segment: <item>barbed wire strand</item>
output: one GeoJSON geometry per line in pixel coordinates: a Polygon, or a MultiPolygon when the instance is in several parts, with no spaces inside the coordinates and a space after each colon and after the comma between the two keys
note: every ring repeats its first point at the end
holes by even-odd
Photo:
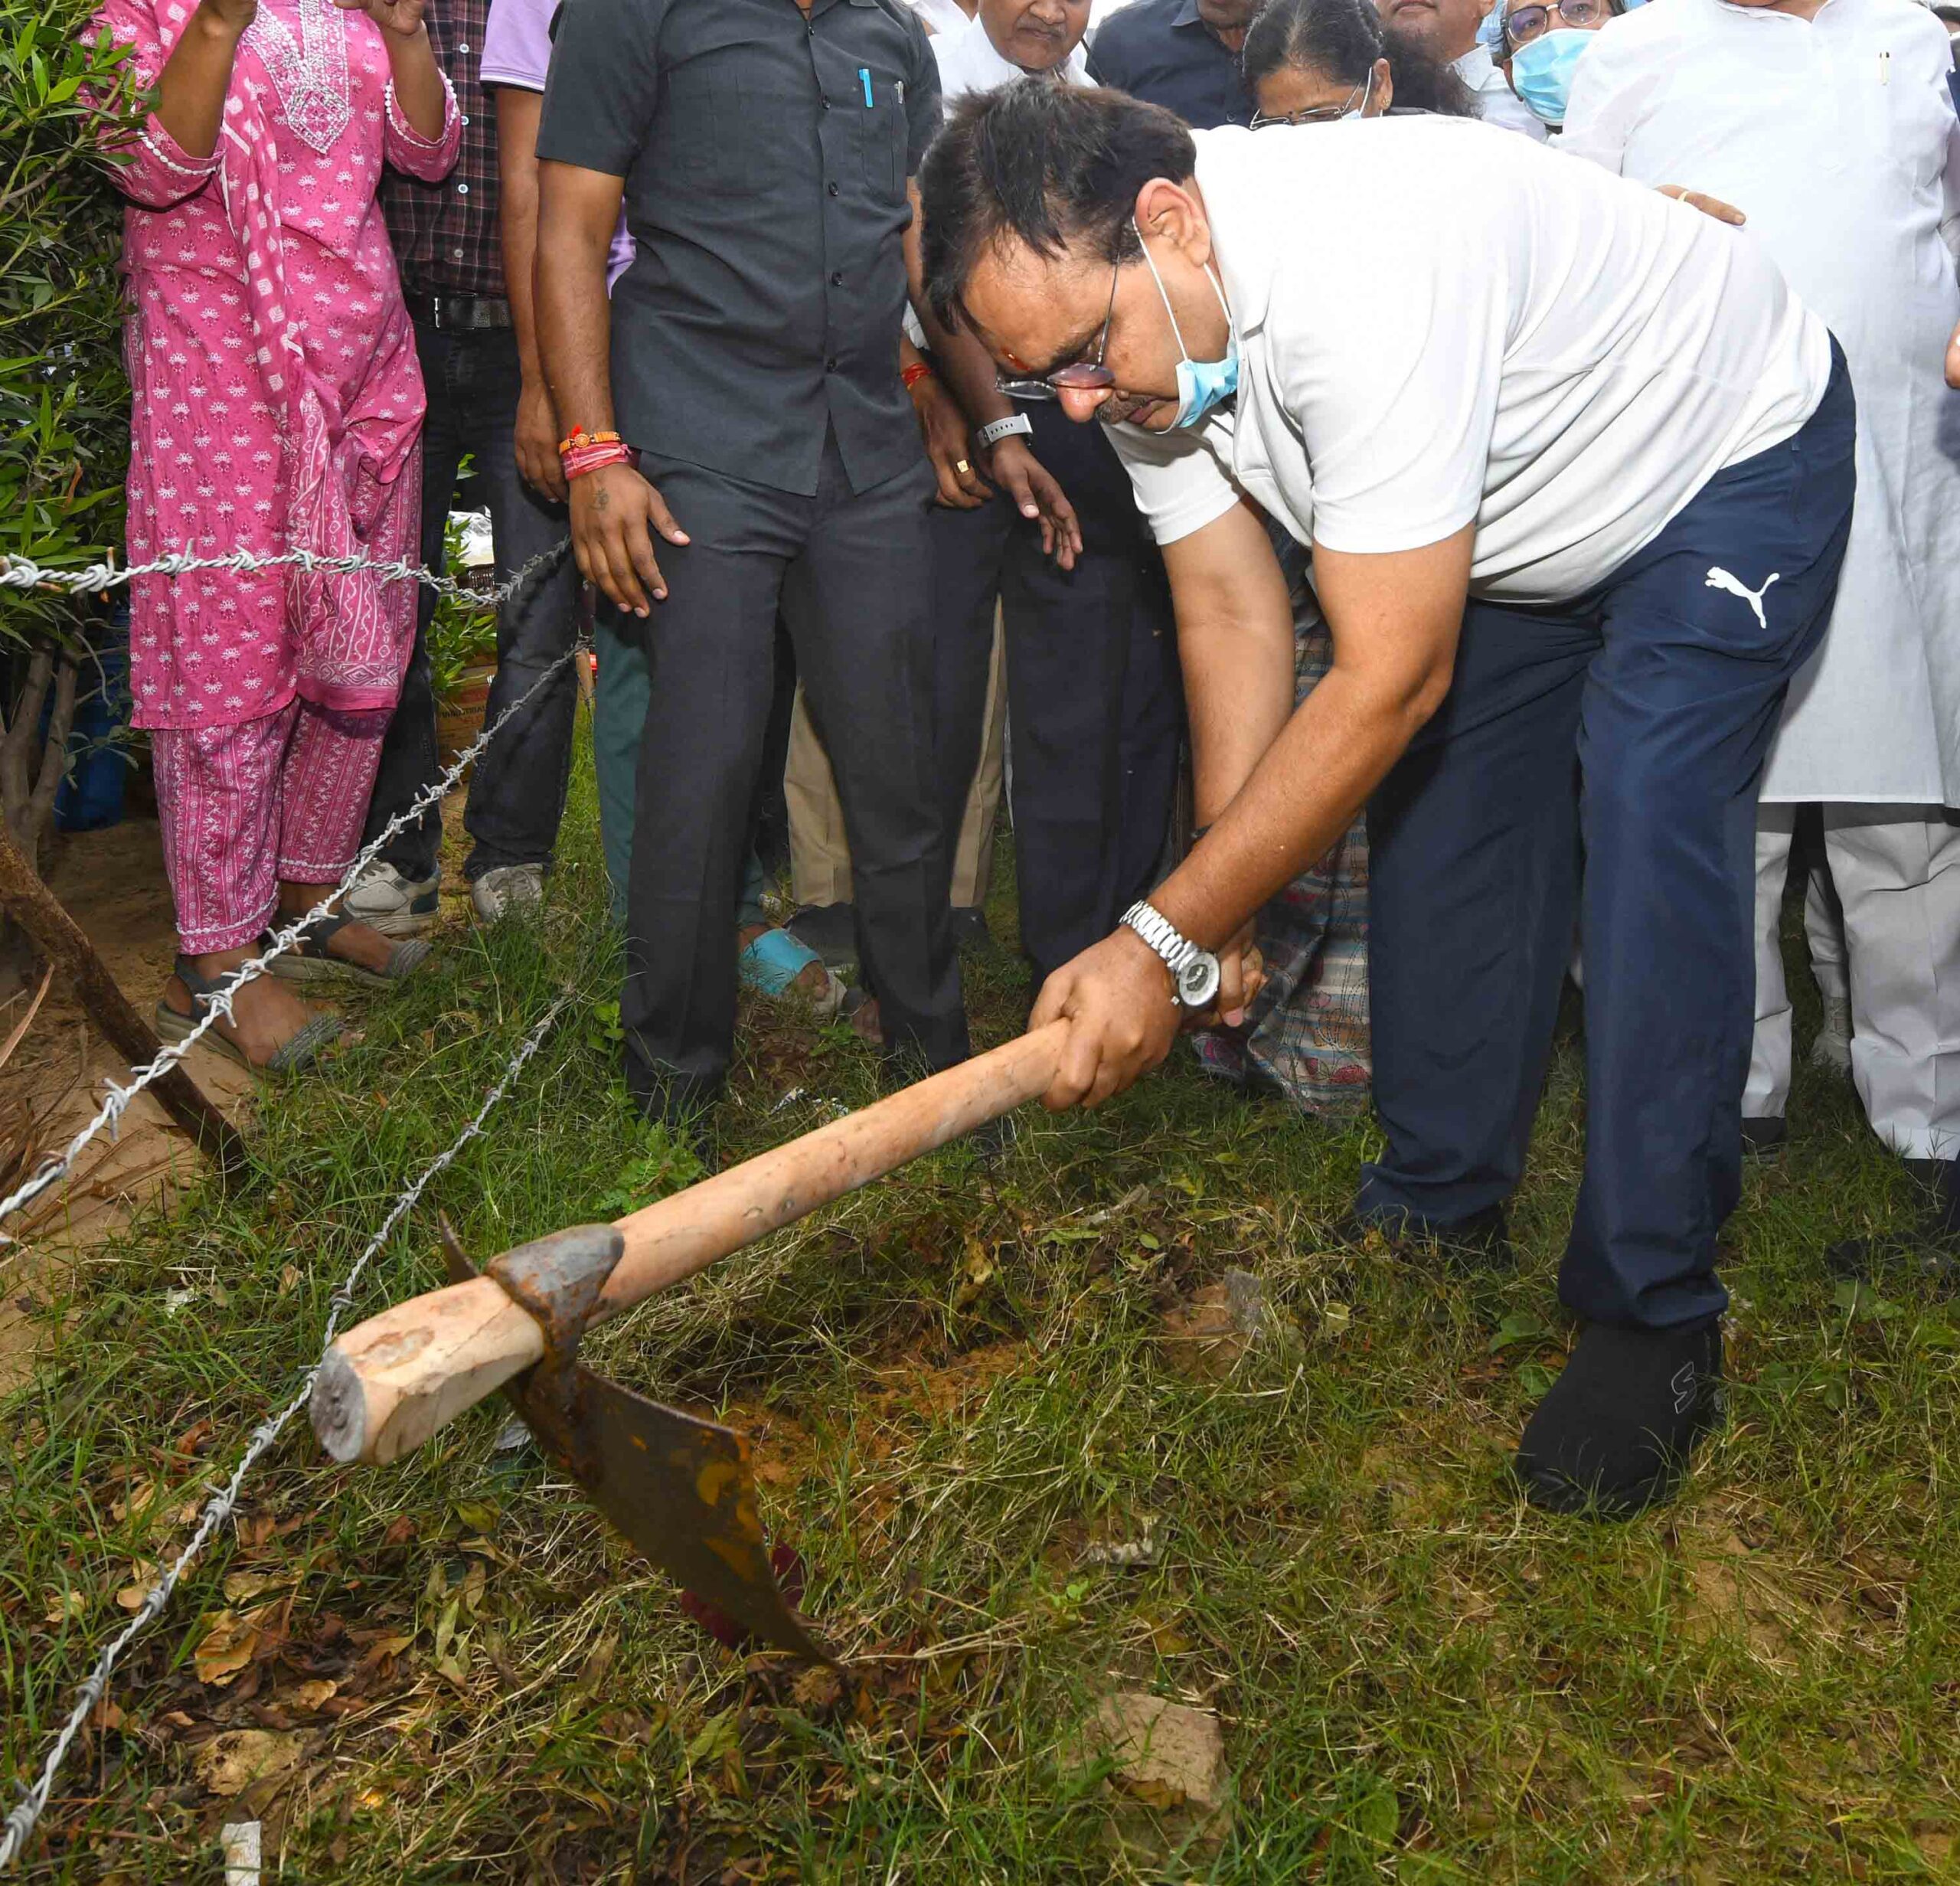
{"type": "Polygon", "coordinates": [[[367,569],[390,581],[414,580],[454,600],[485,607],[499,606],[565,554],[571,542],[568,537],[532,558],[504,583],[486,589],[476,589],[406,560],[380,561],[354,554],[332,557],[302,549],[270,554],[241,550],[220,556],[201,556],[189,552],[172,552],[143,565],[121,565],[105,561],[74,570],[47,567],[15,555],[0,562],[0,589],[28,590],[47,588],[75,594],[99,594],[145,576],[178,577],[202,571],[247,574],[279,567],[297,567],[310,574],[346,574],[367,569]]]}
{"type": "Polygon", "coordinates": [[[428,1187],[482,1131],[485,1122],[541,1046],[573,995],[569,989],[559,995],[522,1041],[471,1121],[446,1150],[437,1155],[398,1198],[331,1299],[320,1357],[309,1370],[297,1393],[282,1408],[258,1426],[224,1488],[209,1501],[193,1534],[127,1624],[106,1645],[77,1692],[74,1706],[56,1736],[34,1783],[6,1817],[0,1837],[0,1869],[8,1868],[20,1857],[50,1799],[54,1781],[80,1731],[106,1693],[109,1678],[127,1647],[161,1616],[181,1579],[234,1510],[245,1479],[309,1399],[315,1378],[335,1340],[341,1318],[351,1308],[362,1275],[428,1187]]]}
{"type": "Polygon", "coordinates": [[[60,1155],[0,1201],[2,1221],[66,1178],[83,1149],[105,1129],[113,1133],[136,1097],[185,1060],[190,1050],[222,1020],[232,1020],[234,996],[247,983],[267,972],[271,962],[298,944],[310,927],[325,915],[397,833],[450,791],[479,753],[501,730],[590,645],[581,640],[550,664],[526,692],[486,727],[439,778],[425,788],[361,851],[336,886],[304,914],[271,934],[266,949],[230,972],[211,995],[198,1000],[203,1013],[194,1027],[178,1041],[165,1046],[150,1062],[132,1070],[127,1084],[109,1080],[103,1103],[60,1155]]]}

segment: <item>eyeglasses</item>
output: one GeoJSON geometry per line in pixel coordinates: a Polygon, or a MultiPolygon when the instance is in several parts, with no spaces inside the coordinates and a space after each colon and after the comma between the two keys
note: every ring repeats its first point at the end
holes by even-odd
{"type": "Polygon", "coordinates": [[[1115,387],[1116,374],[1104,363],[1122,259],[1120,255],[1112,266],[1110,294],[1104,322],[1100,329],[1093,361],[1072,361],[1044,376],[1016,378],[997,371],[997,390],[1007,397],[1024,401],[1054,400],[1064,391],[1102,391],[1115,387]]]}
{"type": "Polygon", "coordinates": [[[1534,3],[1515,8],[1504,15],[1502,24],[1504,39],[1511,47],[1520,47],[1541,36],[1550,27],[1553,12],[1566,28],[1589,28],[1606,19],[1609,10],[1606,0],[1553,0],[1551,5],[1540,4],[1534,3]]]}
{"type": "MultiPolygon", "coordinates": [[[[1276,116],[1256,111],[1250,123],[1253,130],[1279,126],[1293,126],[1328,123],[1338,121],[1357,112],[1364,113],[1371,93],[1372,69],[1363,82],[1354,87],[1345,101],[1339,104],[1315,106],[1276,116]]],[[[1573,4],[1591,4],[1592,0],[1573,0],[1573,4]]]]}

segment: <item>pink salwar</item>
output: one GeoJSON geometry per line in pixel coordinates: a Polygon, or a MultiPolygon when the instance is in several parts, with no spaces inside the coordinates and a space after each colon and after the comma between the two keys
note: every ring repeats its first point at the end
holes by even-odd
{"type": "Polygon", "coordinates": [[[159,816],[182,950],[188,955],[211,954],[251,945],[269,926],[276,909],[280,881],[318,886],[338,882],[358,851],[390,711],[330,710],[295,698],[272,714],[221,727],[154,730],[150,738],[159,816]]]}
{"type": "MultiPolygon", "coordinates": [[[[202,159],[184,151],[153,113],[120,156],[115,177],[126,197],[126,353],[133,397],[126,540],[132,562],[171,552],[357,554],[384,563],[412,553],[420,536],[420,433],[425,404],[414,340],[377,195],[384,162],[433,181],[452,165],[461,130],[452,94],[438,139],[420,137],[398,108],[381,30],[364,15],[345,13],[345,79],[321,119],[299,126],[254,33],[237,47],[216,150],[202,159]]],[[[133,723],[151,731],[165,850],[185,951],[199,955],[249,945],[276,909],[279,881],[337,882],[358,848],[384,732],[413,639],[417,591],[413,581],[275,570],[207,571],[132,583],[133,723]]],[[[195,0],[105,0],[94,23],[128,47],[139,86],[152,87],[196,10],[195,0]]],[[[260,13],[304,41],[302,0],[260,0],[260,13]]]]}

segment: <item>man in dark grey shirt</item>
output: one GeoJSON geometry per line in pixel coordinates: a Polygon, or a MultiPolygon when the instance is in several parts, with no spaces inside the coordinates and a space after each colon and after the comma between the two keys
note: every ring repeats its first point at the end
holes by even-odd
{"type": "Polygon", "coordinates": [[[640,752],[622,1014],[628,1083],[649,1117],[682,1120],[718,1094],[731,1056],[736,983],[733,936],[740,877],[771,691],[773,629],[780,603],[812,712],[833,762],[851,845],[861,960],[891,1048],[943,1067],[969,1051],[934,794],[926,506],[936,488],[898,370],[912,174],[939,119],[937,71],[921,26],[897,0],[570,0],[560,16],[541,125],[537,316],[544,364],[561,426],[618,433],[642,454],[572,478],[571,523],[580,566],[622,612],[615,627],[645,642],[652,687],[640,752]],[[638,254],[607,303],[604,259],[622,199],[638,254]]]}

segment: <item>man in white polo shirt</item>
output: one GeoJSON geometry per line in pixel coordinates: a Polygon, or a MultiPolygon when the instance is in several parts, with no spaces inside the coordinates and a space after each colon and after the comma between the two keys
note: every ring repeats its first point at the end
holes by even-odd
{"type": "Polygon", "coordinates": [[[1718,1418],[1723,1291],[1713,1275],[1717,1233],[1740,1195],[1740,1107],[1753,1018],[1750,915],[1756,790],[1785,688],[1826,624],[1852,510],[1854,406],[1841,355],[1746,232],[1534,146],[1456,120],[1381,118],[1292,129],[1201,132],[1117,95],[1021,88],[957,107],[923,167],[927,289],[941,315],[965,321],[1010,371],[1048,378],[1073,417],[1112,421],[1171,574],[1201,792],[1227,809],[1148,904],[1050,981],[1034,1018],[1073,1024],[1050,1104],[1100,1101],[1163,1057],[1184,1003],[1239,1006],[1237,937],[1263,898],[1327,847],[1372,794],[1371,1006],[1383,1156],[1364,1172],[1358,1215],[1407,1248],[1487,1261],[1508,1255],[1501,1210],[1521,1171],[1578,910],[1587,973],[1588,1159],[1560,1289],[1585,1326],[1563,1374],[1530,1419],[1517,1466],[1534,1502],[1625,1515],[1668,1495],[1694,1443],[1718,1418]],[[1335,644],[1332,671],[1289,718],[1290,617],[1255,502],[1315,550],[1314,579],[1335,644]]]}

